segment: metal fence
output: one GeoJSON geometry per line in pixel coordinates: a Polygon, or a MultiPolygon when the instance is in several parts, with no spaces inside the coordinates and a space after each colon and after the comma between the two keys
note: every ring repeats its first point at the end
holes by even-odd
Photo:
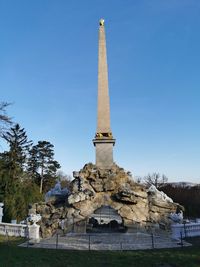
{"type": "Polygon", "coordinates": [[[41,240],[39,244],[35,244],[36,247],[47,248],[61,249],[74,250],[115,250],[119,251],[132,250],[154,249],[161,248],[181,247],[189,245],[182,239],[180,241],[176,241],[172,239],[166,235],[147,234],[141,233],[111,234],[107,233],[97,234],[76,234],[73,233],[64,235],[57,234],[53,237],[41,240]]]}

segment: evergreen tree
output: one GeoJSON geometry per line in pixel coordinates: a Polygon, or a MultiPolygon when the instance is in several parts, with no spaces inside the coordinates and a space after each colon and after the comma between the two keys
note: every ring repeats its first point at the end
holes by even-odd
{"type": "MultiPolygon", "coordinates": [[[[17,219],[18,221],[22,220],[26,218],[28,213],[28,207],[29,203],[37,202],[42,200],[42,196],[39,192],[39,186],[30,179],[13,179],[8,168],[8,161],[6,152],[0,155],[0,202],[4,202],[4,214],[3,219],[5,222],[9,222],[13,219],[17,219]]],[[[26,175],[28,174],[24,172],[20,172],[20,178],[26,175]]]]}
{"type": "Polygon", "coordinates": [[[11,123],[11,118],[7,116],[6,110],[7,106],[11,105],[10,104],[6,102],[0,102],[0,124],[1,122],[0,127],[0,135],[2,136],[3,131],[4,133],[5,127],[6,126],[7,126],[11,124],[12,122],[11,123]]]}
{"type": "Polygon", "coordinates": [[[39,176],[38,171],[39,166],[38,161],[38,151],[37,146],[34,146],[30,149],[29,154],[29,155],[27,163],[27,169],[28,173],[35,182],[37,183],[38,177],[39,176]]]}
{"type": "Polygon", "coordinates": [[[53,149],[54,147],[50,142],[46,141],[39,141],[37,145],[33,146],[31,150],[30,151],[30,157],[28,161],[28,170],[31,175],[35,178],[38,179],[39,177],[40,193],[42,193],[45,186],[47,187],[46,189],[51,186],[51,184],[55,183],[57,169],[61,168],[60,167],[59,163],[55,160],[54,159],[54,151],[53,149]]]}
{"type": "Polygon", "coordinates": [[[8,152],[4,152],[2,155],[7,163],[9,171],[9,176],[13,178],[13,179],[17,179],[18,178],[18,174],[22,173],[24,166],[26,162],[28,152],[32,144],[32,141],[28,141],[28,139],[25,131],[24,128],[20,128],[19,124],[16,124],[16,125],[4,134],[3,133],[3,138],[6,140],[9,145],[9,149],[10,148],[8,152]]]}

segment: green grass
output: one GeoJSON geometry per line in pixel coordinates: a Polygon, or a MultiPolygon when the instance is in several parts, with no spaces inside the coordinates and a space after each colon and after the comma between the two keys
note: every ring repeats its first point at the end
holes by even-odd
{"type": "Polygon", "coordinates": [[[26,239],[21,237],[13,237],[1,236],[0,234],[0,245],[8,245],[15,246],[22,243],[26,241],[26,239]]]}
{"type": "Polygon", "coordinates": [[[82,267],[86,266],[88,267],[92,266],[97,267],[124,267],[128,266],[133,267],[158,267],[163,266],[184,267],[200,267],[200,247],[198,246],[185,248],[141,251],[113,252],[76,251],[59,250],[41,249],[17,247],[16,244],[23,240],[16,240],[11,240],[9,244],[2,242],[0,244],[0,266],[4,267],[15,266],[29,266],[46,267],[50,266],[57,267],[63,266],[72,267],[82,267]]]}

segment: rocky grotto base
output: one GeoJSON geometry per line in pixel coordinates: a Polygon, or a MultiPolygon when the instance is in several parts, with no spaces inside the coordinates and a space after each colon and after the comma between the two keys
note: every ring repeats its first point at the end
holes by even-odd
{"type": "Polygon", "coordinates": [[[44,202],[36,203],[31,206],[29,210],[29,214],[41,214],[40,229],[40,234],[42,238],[49,237],[55,234],[57,230],[62,228],[66,232],[80,232],[84,233],[88,229],[93,229],[92,220],[96,211],[104,207],[108,207],[113,211],[121,218],[121,225],[126,231],[130,231],[134,229],[138,229],[147,230],[151,227],[162,225],[164,228],[168,229],[171,223],[170,214],[174,213],[178,210],[183,209],[180,205],[174,202],[162,192],[157,190],[154,186],[147,188],[143,185],[135,182],[128,172],[114,164],[112,168],[108,170],[104,170],[96,167],[96,165],[89,163],[84,166],[79,172],[73,172],[74,179],[71,183],[70,193],[66,194],[56,194],[50,197],[44,202]]]}

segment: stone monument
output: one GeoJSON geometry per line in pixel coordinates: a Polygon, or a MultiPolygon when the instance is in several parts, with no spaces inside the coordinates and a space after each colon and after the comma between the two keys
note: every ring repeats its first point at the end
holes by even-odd
{"type": "MultiPolygon", "coordinates": [[[[104,20],[101,18],[99,28],[98,81],[98,100],[97,123],[97,131],[93,141],[96,151],[96,164],[88,163],[79,171],[73,171],[74,180],[70,183],[70,190],[64,199],[62,194],[54,194],[53,198],[47,198],[46,202],[33,204],[29,211],[29,214],[41,214],[40,230],[42,237],[47,237],[53,235],[58,228],[60,227],[66,231],[81,232],[85,232],[88,225],[93,225],[101,223],[113,225],[120,224],[119,227],[123,226],[126,230],[137,229],[139,228],[145,230],[151,227],[161,225],[165,227],[169,227],[171,220],[169,215],[183,208],[153,186],[149,188],[134,181],[130,176],[130,172],[127,172],[113,162],[113,147],[115,143],[115,139],[113,139],[110,123],[110,107],[109,100],[108,77],[104,20]],[[109,212],[113,215],[110,217],[106,216],[109,212]]],[[[62,188],[59,187],[59,193],[62,188]]]]}
{"type": "Polygon", "coordinates": [[[96,166],[103,169],[108,169],[112,167],[113,163],[113,147],[115,143],[115,139],[113,139],[110,123],[110,106],[109,99],[108,76],[107,59],[106,46],[105,29],[104,25],[104,21],[105,20],[101,19],[99,25],[99,35],[98,58],[98,100],[97,123],[97,131],[95,137],[93,141],[94,145],[96,148],[96,166]]]}

